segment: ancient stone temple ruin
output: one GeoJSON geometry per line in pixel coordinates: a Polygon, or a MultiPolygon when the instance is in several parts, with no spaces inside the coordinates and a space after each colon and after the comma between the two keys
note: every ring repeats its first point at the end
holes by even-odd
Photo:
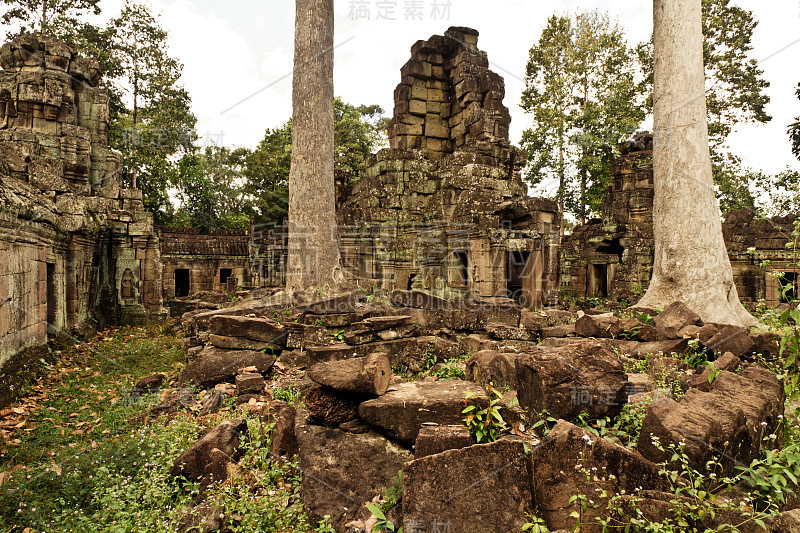
{"type": "Polygon", "coordinates": [[[602,204],[601,218],[591,220],[586,224],[578,226],[562,242],[562,254],[561,277],[563,290],[578,298],[601,298],[624,299],[633,304],[640,297],[651,278],[655,243],[653,233],[653,198],[652,137],[648,135],[638,143],[633,143],[624,150],[626,154],[615,161],[612,170],[612,184],[602,204]]]}
{"type": "MultiPolygon", "coordinates": [[[[622,146],[623,154],[613,165],[611,186],[602,205],[602,217],[577,227],[564,239],[561,249],[561,271],[562,289],[576,298],[610,298],[635,303],[647,288],[651,277],[655,245],[653,234],[653,197],[652,136],[645,134],[622,146]]],[[[797,267],[792,267],[791,251],[785,247],[791,236],[795,216],[762,219],[751,210],[729,212],[722,225],[723,233],[738,293],[742,301],[753,303],[763,299],[770,306],[796,300],[797,267]],[[788,283],[794,287],[784,294],[783,286],[788,283]],[[775,273],[784,273],[781,280],[775,273]]]]}
{"type": "Polygon", "coordinates": [[[509,143],[510,114],[502,102],[505,93],[503,78],[490,70],[486,54],[477,48],[478,32],[467,28],[450,28],[447,32],[416,43],[411,50],[412,58],[401,68],[402,81],[396,88],[394,116],[389,127],[389,147],[368,158],[366,173],[345,196],[339,207],[342,260],[348,276],[360,286],[384,289],[420,289],[447,296],[471,294],[486,297],[511,297],[531,308],[555,302],[558,287],[557,244],[559,223],[555,202],[527,197],[520,171],[525,161],[520,151],[509,143]]]}
{"type": "Polygon", "coordinates": [[[149,318],[163,316],[160,253],[150,213],[145,212],[139,191],[120,188],[117,178],[122,156],[108,148],[109,105],[107,96],[97,88],[101,75],[97,61],[80,57],[65,44],[47,37],[21,36],[0,48],[0,179],[0,362],[0,367],[21,350],[47,341],[49,333],[79,327],[92,316],[110,323],[140,323],[149,318]]]}

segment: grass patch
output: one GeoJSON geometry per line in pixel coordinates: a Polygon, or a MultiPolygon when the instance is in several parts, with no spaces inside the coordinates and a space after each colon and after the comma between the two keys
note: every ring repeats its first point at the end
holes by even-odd
{"type": "Polygon", "coordinates": [[[157,372],[172,374],[185,364],[180,338],[162,334],[161,328],[145,328],[125,328],[103,332],[94,340],[65,349],[44,377],[29,386],[26,396],[15,405],[12,416],[21,418],[24,425],[4,434],[6,442],[0,446],[0,532],[32,531],[63,532],[71,531],[100,532],[173,531],[188,509],[198,504],[198,484],[172,478],[167,474],[175,458],[208,429],[229,418],[248,417],[249,435],[237,473],[227,483],[210,488],[205,501],[217,501],[222,512],[231,517],[229,525],[235,532],[264,531],[332,531],[327,525],[311,524],[303,510],[299,494],[300,471],[290,462],[273,463],[269,456],[269,428],[262,426],[257,416],[236,411],[229,401],[219,413],[200,418],[191,412],[181,412],[169,419],[161,417],[142,427],[140,415],[162,400],[162,392],[133,399],[128,393],[139,379],[157,372]]]}

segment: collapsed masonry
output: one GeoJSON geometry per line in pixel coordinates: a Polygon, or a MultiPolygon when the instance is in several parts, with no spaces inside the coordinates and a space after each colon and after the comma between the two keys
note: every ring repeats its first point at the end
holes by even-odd
{"type": "Polygon", "coordinates": [[[528,197],[520,173],[525,158],[509,141],[510,114],[502,102],[505,93],[503,78],[490,70],[486,53],[477,49],[478,31],[455,27],[412,46],[412,57],[401,69],[402,80],[395,90],[394,116],[389,127],[389,148],[368,157],[366,174],[347,192],[339,206],[340,233],[342,262],[349,277],[362,287],[386,289],[419,289],[446,296],[470,294],[485,297],[511,297],[531,308],[555,302],[557,290],[557,243],[559,223],[556,205],[551,201],[528,197]]]}
{"type": "MultiPolygon", "coordinates": [[[[191,311],[182,316],[188,362],[175,379],[184,388],[170,395],[150,414],[173,413],[183,405],[198,405],[197,388],[209,388],[199,412],[206,414],[218,409],[226,395],[236,395],[236,403],[275,427],[270,449],[274,457],[297,456],[303,474],[302,496],[305,509],[315,521],[328,515],[336,532],[371,532],[370,514],[362,504],[373,502],[402,468],[402,505],[391,510],[390,519],[407,530],[437,521],[455,531],[520,531],[534,507],[552,530],[573,530],[578,503],[570,496],[592,493],[598,485],[585,475],[595,469],[618,477],[608,490],[667,490],[657,463],[665,459],[649,438],[656,435],[665,446],[685,441],[692,466],[701,470],[709,459],[720,456],[726,473],[738,462],[747,464],[766,447],[764,438],[777,430],[784,412],[784,391],[775,374],[752,363],[757,353],[774,360],[779,352],[779,336],[731,326],[706,324],[680,302],[673,303],[649,323],[608,313],[528,310],[511,302],[448,301],[423,292],[398,290],[388,298],[370,299],[360,290],[319,300],[298,292],[251,299],[231,306],[191,311]],[[584,413],[593,419],[618,416],[626,404],[644,409],[646,414],[636,453],[565,423],[584,413]],[[464,422],[465,401],[486,405],[490,400],[489,386],[507,392],[496,406],[510,427],[496,443],[476,445],[464,422]],[[717,357],[714,365],[692,369],[685,362],[693,338],[717,357]],[[303,390],[302,408],[274,400],[269,388],[291,384],[303,390]],[[531,432],[532,417],[545,412],[562,422],[542,440],[531,432]],[[640,360],[647,373],[627,373],[622,362],[640,360]],[[684,398],[674,401],[672,388],[657,388],[664,383],[677,383],[684,398]],[[691,442],[694,434],[715,445],[717,451],[691,442]],[[392,374],[427,373],[412,381],[392,374]],[[461,376],[451,372],[461,359],[461,376]]],[[[218,454],[205,436],[176,459],[172,472],[205,483],[224,481],[235,453],[218,454]]],[[[589,513],[589,523],[611,512],[604,497],[589,513]]],[[[217,435],[222,426],[206,434],[217,435]]]]}
{"type": "Polygon", "coordinates": [[[78,328],[92,316],[110,323],[140,323],[151,317],[163,317],[160,252],[150,213],[145,212],[140,191],[121,189],[117,179],[122,155],[108,148],[109,108],[108,97],[97,87],[102,75],[95,60],[78,57],[73,49],[53,38],[27,35],[15,38],[0,49],[0,175],[0,347],[0,367],[21,350],[44,343],[57,331],[78,328]]]}

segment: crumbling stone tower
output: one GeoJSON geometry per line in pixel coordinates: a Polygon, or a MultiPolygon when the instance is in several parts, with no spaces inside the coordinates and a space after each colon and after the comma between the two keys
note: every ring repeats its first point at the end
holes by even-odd
{"type": "Polygon", "coordinates": [[[515,165],[517,171],[524,162],[516,148],[511,146],[509,139],[510,114],[502,102],[505,94],[504,81],[501,76],[489,70],[488,54],[477,49],[478,32],[468,28],[451,28],[442,36],[434,36],[426,41],[418,41],[411,49],[412,58],[401,68],[402,81],[395,90],[394,117],[389,128],[389,147],[399,149],[422,149],[428,158],[439,159],[455,151],[474,151],[484,156],[482,163],[494,166],[500,164],[515,165]]]}
{"type": "Polygon", "coordinates": [[[48,37],[24,35],[0,47],[0,175],[0,303],[0,354],[0,370],[6,361],[25,348],[46,342],[54,331],[80,327],[92,315],[109,322],[134,323],[165,315],[161,295],[161,269],[157,236],[153,228],[152,215],[144,211],[140,191],[121,189],[117,178],[122,156],[108,147],[109,110],[108,97],[97,88],[102,75],[96,60],[79,57],[68,45],[48,37]]]}
{"type": "Polygon", "coordinates": [[[368,157],[366,174],[349,190],[342,191],[339,211],[342,258],[349,276],[359,284],[387,289],[422,289],[448,295],[469,294],[485,297],[512,297],[531,308],[554,302],[557,294],[557,235],[560,222],[554,202],[528,197],[520,173],[525,158],[509,141],[510,114],[502,102],[505,90],[503,78],[490,70],[487,55],[477,48],[478,32],[468,28],[451,28],[442,36],[437,35],[413,45],[410,59],[401,70],[402,81],[396,88],[394,116],[388,130],[390,148],[368,157]]]}

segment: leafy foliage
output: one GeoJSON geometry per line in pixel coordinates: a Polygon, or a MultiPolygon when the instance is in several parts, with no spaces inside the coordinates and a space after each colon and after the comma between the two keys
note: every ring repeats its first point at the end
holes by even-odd
{"type": "Polygon", "coordinates": [[[644,108],[640,98],[642,89],[637,82],[637,66],[620,25],[611,22],[606,14],[595,11],[578,13],[573,17],[562,15],[551,16],[537,43],[530,50],[526,73],[526,87],[522,97],[522,108],[535,116],[535,126],[523,133],[522,145],[531,158],[525,177],[535,186],[547,178],[558,179],[559,187],[557,196],[562,212],[565,206],[583,218],[591,211],[597,211],[610,179],[610,166],[616,154],[616,144],[631,134],[644,118],[644,108]],[[578,178],[581,184],[576,192],[571,185],[578,178]]]}
{"type": "Polygon", "coordinates": [[[186,155],[177,162],[179,180],[176,184],[180,201],[180,207],[172,223],[179,226],[199,228],[203,232],[216,229],[221,230],[231,230],[245,228],[249,223],[249,216],[243,208],[245,201],[242,175],[246,165],[247,149],[233,149],[211,145],[201,152],[186,155]]]}
{"type": "MultiPolygon", "coordinates": [[[[254,151],[247,153],[244,171],[247,212],[253,216],[256,224],[279,224],[288,214],[288,182],[291,162],[292,142],[292,122],[290,120],[278,128],[266,130],[264,137],[254,151]]],[[[386,120],[382,115],[383,109],[379,106],[353,106],[336,97],[334,103],[335,120],[334,131],[335,146],[334,163],[336,171],[354,181],[360,178],[365,168],[365,157],[380,145],[386,120]]]]}
{"type": "Polygon", "coordinates": [[[0,18],[6,25],[21,24],[20,33],[32,34],[37,33],[48,35],[58,36],[57,29],[79,26],[79,17],[89,13],[97,14],[101,12],[99,4],[101,0],[1,0],[6,7],[6,11],[0,18]]]}
{"type": "Polygon", "coordinates": [[[501,433],[507,429],[507,426],[501,415],[499,403],[502,401],[502,394],[491,385],[486,388],[489,395],[489,403],[482,407],[478,402],[478,398],[473,394],[468,394],[465,400],[465,408],[461,413],[467,415],[464,420],[465,424],[478,444],[488,443],[496,441],[501,433]]]}
{"type": "MultiPolygon", "coordinates": [[[[800,117],[798,117],[794,123],[790,125],[788,131],[792,144],[792,151],[795,156],[800,160],[800,117]]],[[[796,94],[799,100],[800,98],[800,83],[796,90],[796,94]]]]}
{"type": "Polygon", "coordinates": [[[296,462],[272,460],[269,453],[271,425],[263,425],[257,415],[237,411],[227,401],[221,412],[201,418],[187,412],[143,426],[143,415],[153,404],[161,402],[161,394],[145,395],[138,399],[127,396],[133,382],[156,371],[176,372],[185,361],[180,340],[154,328],[128,328],[103,332],[100,338],[64,350],[47,376],[30,391],[38,396],[38,405],[26,421],[27,432],[19,431],[23,438],[15,445],[0,446],[0,481],[4,497],[0,498],[0,529],[61,532],[156,531],[175,531],[181,518],[199,499],[199,484],[174,478],[168,474],[175,458],[197,440],[205,431],[231,416],[245,416],[248,426],[248,438],[242,444],[243,455],[226,483],[212,485],[205,494],[206,501],[216,502],[225,516],[236,518],[232,529],[241,532],[272,531],[334,533],[329,523],[312,523],[303,510],[300,492],[300,471],[296,462]]]}
{"type": "Polygon", "coordinates": [[[120,74],[115,82],[122,90],[131,108],[124,111],[118,121],[112,125],[110,138],[113,146],[123,153],[122,181],[135,188],[141,188],[145,204],[156,216],[157,222],[164,223],[172,211],[167,188],[178,181],[178,167],[174,161],[176,156],[194,152],[196,118],[191,111],[191,99],[187,91],[178,84],[183,65],[167,53],[167,32],[160,26],[159,18],[144,5],[127,0],[120,15],[110,21],[109,27],[113,28],[111,46],[119,62],[120,74]]]}

